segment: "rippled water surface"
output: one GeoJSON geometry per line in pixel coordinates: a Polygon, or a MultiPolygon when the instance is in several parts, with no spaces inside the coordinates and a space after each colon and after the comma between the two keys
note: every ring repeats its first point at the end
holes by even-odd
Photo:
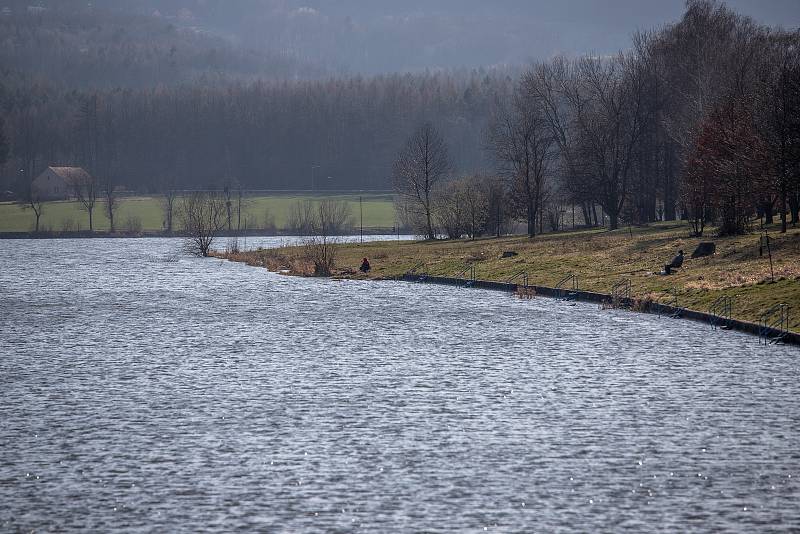
{"type": "Polygon", "coordinates": [[[224,261],[183,258],[178,264],[153,261],[180,248],[175,240],[0,241],[0,531],[32,530],[275,531],[442,531],[795,530],[800,529],[800,416],[798,405],[800,350],[788,347],[764,349],[755,338],[730,332],[712,332],[706,325],[546,300],[523,301],[493,292],[399,283],[339,282],[295,279],[224,261]]]}

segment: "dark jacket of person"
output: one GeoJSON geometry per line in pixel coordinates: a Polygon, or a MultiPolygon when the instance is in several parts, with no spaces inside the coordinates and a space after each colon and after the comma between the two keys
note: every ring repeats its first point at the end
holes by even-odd
{"type": "Polygon", "coordinates": [[[371,266],[369,262],[365,257],[360,267],[360,271],[363,273],[367,273],[371,270],[371,266]]]}
{"type": "Polygon", "coordinates": [[[684,256],[683,251],[679,251],[678,255],[675,256],[672,260],[670,264],[669,264],[671,268],[681,268],[684,261],[684,256]]]}

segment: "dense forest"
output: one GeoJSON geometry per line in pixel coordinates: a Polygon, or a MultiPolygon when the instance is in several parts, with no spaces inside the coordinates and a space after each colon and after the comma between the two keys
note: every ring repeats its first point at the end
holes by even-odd
{"type": "MultiPolygon", "coordinates": [[[[183,189],[213,188],[238,183],[249,189],[323,189],[388,189],[392,160],[407,135],[423,120],[434,120],[447,135],[460,171],[470,171],[488,166],[481,142],[493,100],[512,84],[507,76],[475,72],[462,74],[397,75],[388,77],[336,79],[323,81],[230,83],[167,87],[144,90],[73,91],[50,85],[21,83],[4,89],[7,128],[12,139],[14,166],[30,177],[53,163],[82,165],[102,179],[110,175],[118,186],[141,192],[157,192],[166,182],[183,189]]],[[[23,191],[24,183],[5,183],[23,191]]]]}
{"type": "Polygon", "coordinates": [[[18,10],[2,16],[3,74],[0,84],[4,164],[0,187],[30,196],[30,179],[50,164],[84,166],[107,188],[154,193],[166,190],[217,189],[233,186],[249,189],[397,189],[402,192],[416,172],[409,164],[398,165],[398,156],[407,158],[421,126],[447,151],[446,175],[422,212],[409,195],[403,207],[410,225],[423,216],[451,235],[500,231],[500,219],[524,219],[530,235],[561,224],[567,206],[577,206],[584,222],[594,224],[642,223],[681,216],[691,219],[700,234],[706,222],[720,221],[733,232],[744,229],[753,215],[798,219],[800,142],[800,39],[797,32],[764,27],[713,0],[691,0],[679,22],[633,36],[630,47],[616,54],[535,61],[526,69],[497,68],[367,76],[322,75],[298,56],[247,55],[244,49],[170,21],[133,12],[105,11],[94,14],[110,22],[94,27],[86,23],[84,10],[72,22],[50,10],[18,10]],[[468,232],[457,221],[477,182],[494,184],[482,190],[482,224],[468,232]],[[68,41],[111,43],[101,50],[91,45],[85,55],[68,41]],[[456,188],[452,179],[477,174],[499,178],[464,181],[456,188]]]}

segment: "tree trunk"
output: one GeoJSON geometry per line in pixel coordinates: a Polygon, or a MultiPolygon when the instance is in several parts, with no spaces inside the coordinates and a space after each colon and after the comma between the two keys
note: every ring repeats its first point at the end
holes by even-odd
{"type": "Polygon", "coordinates": [[[670,196],[665,196],[664,205],[664,221],[674,221],[677,219],[676,204],[675,200],[671,195],[671,190],[670,192],[670,196]]]}
{"type": "Polygon", "coordinates": [[[92,232],[93,232],[93,210],[91,209],[88,210],[89,220],[89,231],[92,232]]]}
{"type": "Polygon", "coordinates": [[[475,240],[476,234],[476,223],[475,212],[473,209],[471,216],[471,240],[475,240]]]}
{"type": "Polygon", "coordinates": [[[648,223],[656,221],[657,217],[657,200],[656,196],[653,191],[653,194],[649,195],[647,199],[646,212],[646,220],[642,222],[648,223]]]}
{"type": "Polygon", "coordinates": [[[36,219],[35,228],[35,232],[38,233],[39,232],[40,222],[40,218],[41,214],[37,212],[36,214],[35,212],[36,219]]]}
{"type": "Polygon", "coordinates": [[[543,219],[544,215],[543,202],[539,202],[538,210],[539,226],[539,235],[543,234],[543,219]]]}
{"type": "Polygon", "coordinates": [[[609,216],[609,228],[610,230],[614,230],[618,229],[619,223],[619,214],[618,214],[615,209],[613,212],[608,214],[609,216]]]}
{"type": "Polygon", "coordinates": [[[666,164],[664,186],[664,221],[674,221],[677,219],[674,181],[672,158],[672,151],[668,149],[665,156],[666,158],[666,164]]]}
{"type": "Polygon", "coordinates": [[[498,199],[496,213],[497,211],[496,224],[496,237],[499,238],[501,237],[501,201],[499,200],[498,199]]]}
{"type": "Polygon", "coordinates": [[[780,198],[780,207],[781,233],[786,233],[787,229],[787,191],[786,182],[787,181],[783,180],[781,185],[780,198]]]}
{"type": "Polygon", "coordinates": [[[531,238],[535,237],[536,231],[536,218],[535,210],[533,206],[533,202],[529,198],[527,205],[527,229],[528,237],[531,238]]]}
{"type": "Polygon", "coordinates": [[[428,239],[434,241],[435,237],[432,225],[432,221],[431,212],[430,208],[426,208],[427,227],[428,239]]]}

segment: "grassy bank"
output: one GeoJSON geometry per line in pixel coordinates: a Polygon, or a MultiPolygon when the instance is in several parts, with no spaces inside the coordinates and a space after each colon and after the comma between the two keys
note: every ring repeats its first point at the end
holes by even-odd
{"type": "MultiPolygon", "coordinates": [[[[580,289],[608,293],[617,281],[631,279],[633,297],[660,299],[665,290],[677,290],[681,306],[705,312],[720,295],[735,296],[733,314],[735,318],[757,322],[762,311],[778,303],[789,303],[791,329],[800,332],[800,229],[791,229],[785,236],[771,230],[775,283],[771,281],[769,261],[766,256],[759,256],[759,234],[725,238],[690,238],[688,226],[673,224],[659,224],[651,227],[617,231],[591,230],[543,235],[531,240],[524,237],[514,237],[471,241],[395,242],[339,245],[334,276],[353,278],[363,278],[357,271],[362,256],[370,259],[373,269],[367,279],[397,278],[421,263],[420,271],[439,276],[454,276],[471,264],[475,265],[477,279],[505,281],[521,271],[527,271],[531,285],[555,286],[567,273],[575,273],[579,280],[580,289]],[[672,276],[655,275],[680,248],[688,254],[684,268],[672,276]],[[692,260],[688,258],[700,241],[714,241],[717,247],[715,256],[692,260]],[[517,256],[503,258],[503,252],[516,252],[517,256]]],[[[303,275],[313,272],[300,247],[243,253],[229,259],[303,275]]]]}
{"type": "MultiPolygon", "coordinates": [[[[248,228],[264,228],[274,224],[276,229],[282,230],[286,227],[292,206],[299,201],[330,198],[347,202],[351,209],[354,224],[359,225],[359,195],[287,195],[248,197],[243,208],[243,219],[247,220],[248,228]]],[[[164,215],[160,197],[124,197],[115,216],[116,227],[120,230],[128,230],[129,222],[140,223],[142,231],[149,232],[161,231],[164,215]]],[[[75,231],[88,230],[88,216],[76,201],[60,201],[45,203],[40,230],[59,232],[64,230],[75,231]]],[[[381,228],[390,230],[396,223],[392,195],[369,194],[363,196],[364,224],[366,229],[381,228]]],[[[35,217],[32,211],[23,209],[16,203],[0,203],[0,232],[28,232],[34,229],[35,217]]],[[[105,215],[103,201],[98,201],[94,213],[94,226],[96,231],[109,231],[109,221],[105,215]]]]}

